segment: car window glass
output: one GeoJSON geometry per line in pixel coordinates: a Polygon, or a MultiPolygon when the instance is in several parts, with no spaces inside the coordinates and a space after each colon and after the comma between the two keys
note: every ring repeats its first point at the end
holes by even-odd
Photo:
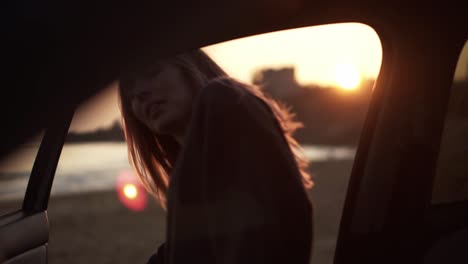
{"type": "Polygon", "coordinates": [[[14,151],[2,160],[0,160],[0,215],[12,212],[21,209],[27,186],[32,169],[43,135],[41,132],[38,136],[34,137],[14,150],[14,151]]]}
{"type": "Polygon", "coordinates": [[[465,43],[457,64],[447,111],[437,166],[437,172],[434,184],[432,201],[434,204],[445,203],[468,200],[468,44],[465,43]]]}
{"type": "MultiPolygon", "coordinates": [[[[315,233],[312,263],[332,263],[340,219],[351,169],[359,137],[381,63],[382,53],[380,41],[375,31],[366,25],[355,23],[346,23],[302,28],[253,36],[204,47],[204,51],[232,77],[260,88],[268,95],[282,102],[296,114],[296,119],[305,125],[295,135],[311,163],[310,168],[315,186],[307,192],[313,204],[315,233]]],[[[76,113],[60,160],[49,206],[50,232],[49,263],[99,263],[103,262],[124,263],[145,263],[165,238],[166,214],[144,190],[128,165],[126,147],[119,120],[120,116],[117,101],[117,84],[113,84],[84,105],[76,113]]]]}

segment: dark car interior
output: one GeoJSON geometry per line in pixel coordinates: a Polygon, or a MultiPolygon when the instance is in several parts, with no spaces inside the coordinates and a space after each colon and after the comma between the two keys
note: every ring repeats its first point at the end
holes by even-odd
{"type": "Polygon", "coordinates": [[[74,110],[82,102],[105,87],[121,74],[143,63],[150,58],[157,58],[231,39],[285,29],[342,22],[361,22],[374,28],[382,41],[383,61],[359,144],[346,197],[334,263],[468,263],[468,200],[432,202],[443,143],[454,72],[460,53],[468,38],[468,17],[462,2],[448,1],[437,3],[410,1],[377,2],[373,1],[229,1],[203,1],[196,3],[141,1],[79,1],[74,3],[55,1],[36,2],[27,0],[9,3],[2,10],[1,32],[3,36],[2,63],[3,94],[0,114],[3,122],[1,156],[5,156],[32,136],[45,129],[45,134],[31,173],[22,209],[0,217],[0,263],[47,263],[47,249],[49,234],[47,207],[56,167],[74,110]]]}

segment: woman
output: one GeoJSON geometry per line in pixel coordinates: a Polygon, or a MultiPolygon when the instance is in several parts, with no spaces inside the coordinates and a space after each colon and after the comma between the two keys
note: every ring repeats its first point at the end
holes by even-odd
{"type": "Polygon", "coordinates": [[[290,134],[301,125],[293,121],[289,113],[255,88],[229,78],[225,72],[201,50],[196,50],[147,65],[120,80],[120,98],[123,126],[128,146],[129,160],[147,190],[155,195],[168,212],[167,242],[150,260],[168,263],[309,263],[312,232],[312,210],[305,191],[312,183],[306,169],[307,163],[302,156],[300,147],[290,134]]]}

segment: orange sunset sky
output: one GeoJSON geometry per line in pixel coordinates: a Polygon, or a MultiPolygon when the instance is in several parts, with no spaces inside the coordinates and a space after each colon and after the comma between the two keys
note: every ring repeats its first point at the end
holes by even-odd
{"type": "MultiPolygon", "coordinates": [[[[211,57],[233,77],[250,84],[254,72],[263,68],[279,68],[289,66],[295,67],[296,78],[300,84],[316,84],[324,86],[333,86],[352,89],[358,85],[360,80],[372,78],[376,78],[380,69],[382,58],[382,49],[378,35],[371,27],[356,23],[344,23],[302,28],[263,34],[216,44],[203,48],[211,57]]],[[[112,83],[109,87],[84,104],[77,112],[71,126],[71,131],[78,132],[90,131],[100,127],[110,126],[120,115],[117,103],[116,85],[112,83]]],[[[467,78],[463,74],[467,73],[466,65],[462,65],[457,69],[456,78],[467,78]]],[[[468,55],[466,47],[461,57],[467,62],[468,55]]]]}

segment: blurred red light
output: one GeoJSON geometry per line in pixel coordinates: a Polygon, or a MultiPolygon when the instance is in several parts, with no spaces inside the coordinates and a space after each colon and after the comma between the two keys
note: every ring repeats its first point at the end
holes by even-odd
{"type": "Polygon", "coordinates": [[[122,204],[131,210],[136,211],[141,211],[145,209],[147,205],[147,195],[146,191],[141,184],[138,178],[135,177],[131,172],[127,171],[123,171],[117,176],[116,186],[116,190],[118,198],[122,204]]]}

